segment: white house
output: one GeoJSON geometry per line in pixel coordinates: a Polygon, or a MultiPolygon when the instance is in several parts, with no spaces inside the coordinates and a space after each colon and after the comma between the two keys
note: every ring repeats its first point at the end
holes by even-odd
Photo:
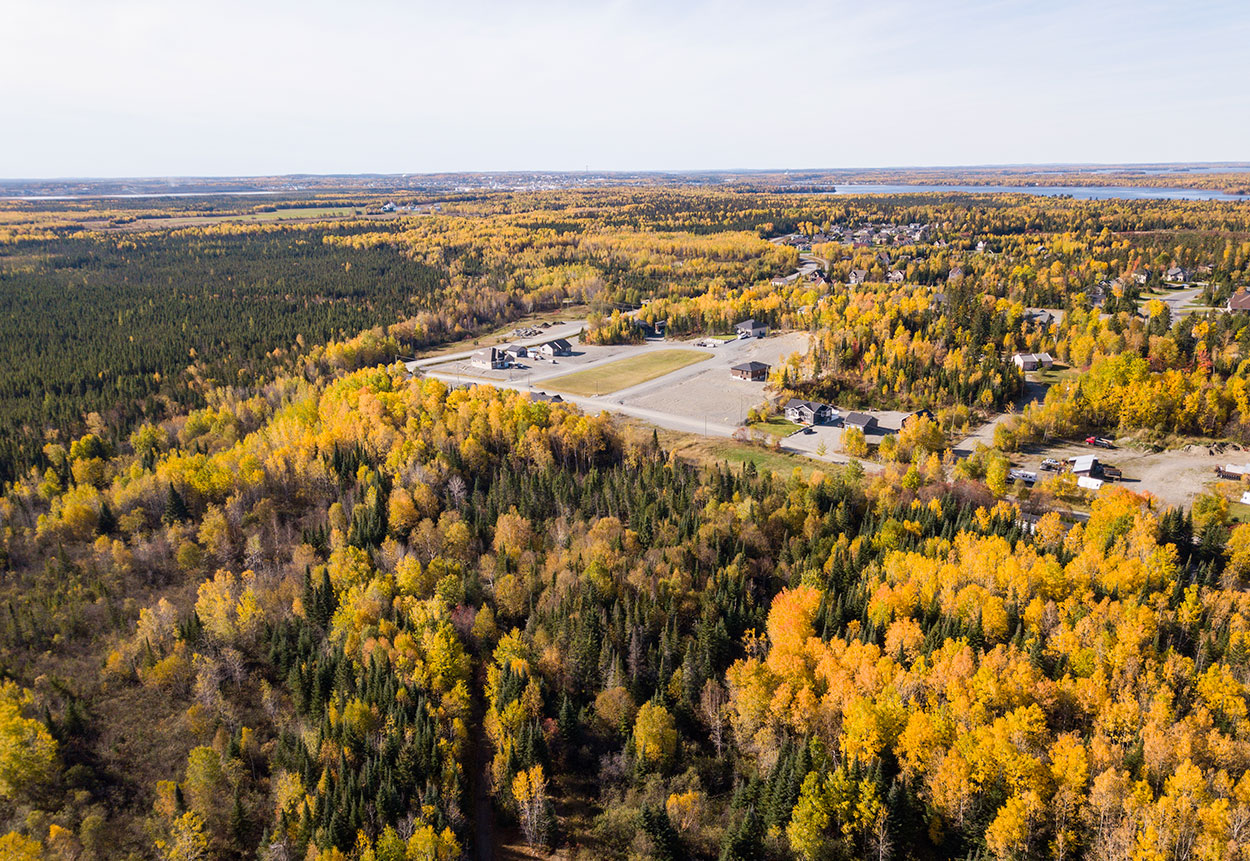
{"type": "Polygon", "coordinates": [[[1047,353],[1022,353],[1013,355],[1013,362],[1023,371],[1033,371],[1039,368],[1048,369],[1053,366],[1053,358],[1047,353]]]}
{"type": "Polygon", "coordinates": [[[490,348],[478,350],[472,354],[471,365],[475,367],[495,370],[508,368],[510,363],[507,352],[495,347],[490,348]]]}

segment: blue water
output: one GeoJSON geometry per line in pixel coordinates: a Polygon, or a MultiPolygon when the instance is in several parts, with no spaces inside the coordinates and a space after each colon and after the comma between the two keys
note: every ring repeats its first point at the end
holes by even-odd
{"type": "Polygon", "coordinates": [[[908,194],[946,192],[967,193],[1020,193],[1047,196],[1068,196],[1075,199],[1092,200],[1115,199],[1156,200],[1250,201],[1250,196],[1198,189],[1172,188],[1094,186],[1084,187],[1053,186],[959,185],[844,184],[839,184],[831,194],[908,194]]]}

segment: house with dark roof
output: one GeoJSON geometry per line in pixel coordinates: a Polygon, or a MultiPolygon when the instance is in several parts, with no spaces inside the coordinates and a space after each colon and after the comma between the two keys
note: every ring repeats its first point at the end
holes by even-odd
{"type": "Polygon", "coordinates": [[[756,361],[752,361],[736,365],[731,368],[731,376],[736,379],[751,381],[764,381],[770,369],[770,365],[756,361]]]}
{"type": "Polygon", "coordinates": [[[1174,265],[1167,270],[1164,277],[1165,281],[1176,283],[1188,281],[1192,275],[1186,268],[1176,265],[1174,265]]]}
{"type": "Polygon", "coordinates": [[[739,337],[750,338],[761,338],[766,336],[768,332],[768,327],[765,323],[751,319],[747,319],[736,324],[735,329],[739,337]]]}
{"type": "Polygon", "coordinates": [[[561,338],[542,345],[537,349],[544,357],[553,358],[559,356],[569,356],[572,352],[572,347],[569,341],[561,338]]]}
{"type": "Polygon", "coordinates": [[[901,423],[901,428],[906,428],[911,424],[922,419],[927,419],[931,421],[935,420],[933,413],[927,409],[922,409],[912,413],[904,418],[901,423]]]}
{"type": "Polygon", "coordinates": [[[852,269],[848,276],[848,284],[853,285],[858,285],[864,283],[867,278],[868,274],[867,270],[859,269],[852,269]]]}
{"type": "Polygon", "coordinates": [[[826,403],[816,402],[800,399],[791,399],[786,403],[784,410],[787,420],[803,425],[823,424],[831,420],[835,413],[833,407],[826,403]]]}
{"type": "Polygon", "coordinates": [[[877,425],[877,419],[870,415],[860,412],[851,412],[846,415],[843,422],[845,428],[856,428],[866,433],[876,429],[877,425]]]}
{"type": "Polygon", "coordinates": [[[503,349],[510,359],[514,361],[528,357],[528,350],[525,346],[518,344],[510,344],[503,349]]]}
{"type": "Polygon", "coordinates": [[[531,400],[536,402],[559,403],[563,403],[564,400],[560,394],[550,394],[542,391],[529,393],[531,400]]]}

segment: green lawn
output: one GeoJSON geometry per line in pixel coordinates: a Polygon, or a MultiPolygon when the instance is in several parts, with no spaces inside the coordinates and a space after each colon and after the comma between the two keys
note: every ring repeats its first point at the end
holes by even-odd
{"type": "Polygon", "coordinates": [[[757,430],[777,436],[782,437],[787,436],[801,429],[802,426],[786,419],[782,416],[774,416],[764,421],[755,423],[749,426],[754,430],[757,430]]]}
{"type": "Polygon", "coordinates": [[[545,388],[577,395],[590,396],[608,394],[646,382],[682,368],[712,358],[709,354],[690,350],[673,349],[649,352],[608,363],[600,366],[566,374],[544,382],[545,388]]]}
{"type": "Polygon", "coordinates": [[[1078,376],[1080,371],[1064,366],[1057,365],[1049,369],[1030,372],[1028,376],[1039,382],[1049,384],[1053,384],[1069,378],[1078,376]]]}

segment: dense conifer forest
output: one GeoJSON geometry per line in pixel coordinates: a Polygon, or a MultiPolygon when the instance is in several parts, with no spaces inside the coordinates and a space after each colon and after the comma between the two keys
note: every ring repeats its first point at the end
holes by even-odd
{"type": "Polygon", "coordinates": [[[1248,205],[1046,200],[1009,195],[847,198],[635,187],[400,200],[408,215],[126,227],[98,208],[12,206],[0,224],[0,438],[4,446],[0,538],[0,856],[27,859],[305,859],[309,861],[543,857],[590,859],[1234,859],[1250,857],[1250,532],[1215,495],[1178,508],[1122,486],[1083,495],[1059,483],[1031,494],[1006,480],[1009,455],[1041,438],[1116,431],[1148,438],[1241,440],[1250,421],[1250,317],[1218,310],[1250,278],[1248,205]],[[933,416],[839,465],[795,458],[784,472],[739,459],[681,457],[658,431],[485,384],[456,387],[407,371],[397,358],[574,302],[595,308],[588,339],[638,340],[622,311],[680,334],[724,334],[745,316],[812,335],[809,348],[773,368],[769,391],[933,411],[933,416]],[[1012,354],[1046,350],[1068,367],[1043,400],[996,426],[992,443],[957,459],[950,436],[1008,408],[1026,382],[1012,354]],[[1200,282],[1197,310],[1175,315],[1159,289],[1173,266],[1200,282]],[[783,278],[811,260],[819,277],[783,278]]]}

